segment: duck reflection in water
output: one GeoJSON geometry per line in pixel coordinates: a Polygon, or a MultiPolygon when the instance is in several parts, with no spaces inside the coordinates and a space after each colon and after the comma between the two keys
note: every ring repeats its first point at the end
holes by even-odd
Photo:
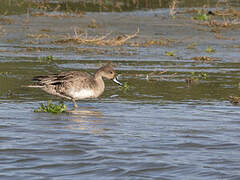
{"type": "Polygon", "coordinates": [[[66,118],[72,122],[72,123],[67,125],[67,127],[68,129],[86,131],[90,132],[93,134],[103,134],[106,129],[104,124],[105,124],[104,120],[104,116],[102,112],[94,110],[83,108],[85,109],[77,110],[75,109],[67,112],[69,116],[66,118]]]}

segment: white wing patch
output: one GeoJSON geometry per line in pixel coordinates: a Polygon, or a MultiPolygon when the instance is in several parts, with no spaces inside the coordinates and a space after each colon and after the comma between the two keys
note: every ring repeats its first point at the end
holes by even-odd
{"type": "Polygon", "coordinates": [[[82,99],[95,97],[94,92],[93,90],[86,89],[82,89],[84,90],[76,91],[71,92],[72,97],[77,100],[78,99],[82,99]]]}

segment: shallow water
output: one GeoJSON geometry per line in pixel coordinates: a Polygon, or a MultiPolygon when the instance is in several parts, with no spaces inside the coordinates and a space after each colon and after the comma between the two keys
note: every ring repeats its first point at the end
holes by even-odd
{"type": "Polygon", "coordinates": [[[36,17],[31,17],[28,24],[19,23],[16,16],[8,16],[18,22],[1,26],[8,32],[0,41],[0,179],[37,179],[138,179],[240,179],[240,168],[238,156],[240,149],[239,137],[240,123],[240,106],[231,104],[227,97],[231,95],[239,96],[240,59],[239,46],[239,29],[223,29],[220,34],[235,40],[216,40],[211,32],[199,30],[203,28],[184,19],[174,20],[169,18],[165,10],[157,9],[153,11],[143,11],[120,13],[111,13],[110,17],[105,13],[89,13],[90,18],[95,18],[104,24],[107,20],[109,26],[101,27],[104,32],[107,28],[118,29],[129,34],[136,30],[137,24],[141,25],[140,37],[147,38],[164,36],[180,41],[166,46],[133,47],[129,46],[116,47],[100,46],[90,46],[74,44],[56,44],[46,41],[31,39],[29,35],[48,27],[51,35],[62,35],[68,32],[68,27],[78,23],[84,25],[85,19],[36,17]],[[38,108],[40,103],[44,103],[52,99],[54,103],[59,102],[57,98],[50,96],[40,90],[21,87],[28,84],[33,76],[72,70],[83,70],[93,73],[100,65],[111,61],[115,63],[120,81],[128,83],[130,89],[122,89],[110,81],[106,81],[106,90],[100,98],[78,102],[80,108],[74,111],[72,102],[65,101],[69,112],[61,114],[33,113],[34,109],[38,108]],[[190,59],[197,56],[207,56],[220,58],[220,61],[202,62],[190,59]],[[216,48],[216,53],[209,54],[204,51],[209,46],[216,48]],[[186,79],[193,76],[199,80],[190,84],[185,83],[186,79]],[[165,55],[165,51],[174,51],[177,56],[170,57],[165,55]],[[186,48],[194,42],[198,42],[195,49],[186,48]],[[114,20],[120,18],[122,25],[116,25],[114,20]],[[206,73],[206,79],[200,77],[200,73],[206,73]],[[181,22],[190,24],[184,27],[180,26],[181,22]],[[62,23],[69,24],[61,28],[62,23]],[[78,51],[85,48],[87,51],[78,51]],[[177,28],[172,27],[175,23],[177,28]],[[185,41],[190,37],[194,38],[185,41]],[[129,29],[125,29],[127,24],[129,29]]]}
{"type": "Polygon", "coordinates": [[[15,103],[5,102],[1,104],[1,156],[1,176],[5,179],[39,179],[43,178],[62,179],[120,179],[152,179],[156,178],[171,179],[218,179],[238,179],[240,175],[238,159],[239,145],[239,107],[229,106],[228,102],[204,102],[198,101],[177,103],[157,104],[136,103],[125,101],[104,100],[100,102],[84,103],[80,106],[92,107],[80,113],[57,115],[32,113],[32,108],[36,107],[38,103],[27,102],[15,103]]]}

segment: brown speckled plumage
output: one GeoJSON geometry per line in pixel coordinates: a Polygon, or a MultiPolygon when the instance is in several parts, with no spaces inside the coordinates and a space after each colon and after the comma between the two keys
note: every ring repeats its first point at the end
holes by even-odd
{"type": "Polygon", "coordinates": [[[70,72],[63,72],[59,74],[50,75],[42,76],[37,76],[33,78],[34,85],[27,86],[30,87],[41,88],[41,89],[50,94],[58,96],[62,98],[68,99],[73,101],[74,103],[74,107],[77,107],[75,100],[78,100],[88,98],[95,98],[101,95],[104,91],[105,86],[102,78],[104,77],[108,79],[113,79],[116,81],[116,79],[114,79],[115,73],[113,69],[110,65],[106,65],[97,70],[97,71],[94,76],[92,76],[85,72],[72,71],[70,72]]]}

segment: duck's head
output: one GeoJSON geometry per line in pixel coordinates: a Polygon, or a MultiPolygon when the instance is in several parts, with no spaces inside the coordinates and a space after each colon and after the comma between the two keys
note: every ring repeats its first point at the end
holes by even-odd
{"type": "Polygon", "coordinates": [[[116,78],[116,73],[113,68],[110,64],[107,65],[102,67],[97,71],[97,75],[98,73],[99,75],[108,79],[112,80],[119,85],[122,85],[122,83],[118,81],[117,76],[116,78]]]}

